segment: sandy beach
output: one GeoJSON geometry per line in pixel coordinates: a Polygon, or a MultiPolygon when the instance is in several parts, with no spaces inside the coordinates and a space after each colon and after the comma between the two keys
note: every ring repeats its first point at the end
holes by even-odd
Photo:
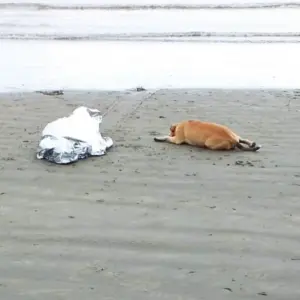
{"type": "Polygon", "coordinates": [[[130,300],[165,299],[203,300],[246,299],[298,300],[300,296],[299,277],[300,267],[299,210],[300,173],[299,142],[300,90],[192,90],[176,90],[105,92],[66,91],[63,96],[48,96],[37,93],[23,93],[1,94],[0,211],[0,300],[34,299],[102,299],[130,300]],[[104,113],[102,133],[111,137],[116,145],[104,156],[88,159],[69,166],[60,166],[37,160],[35,154],[42,129],[48,122],[68,114],[80,104],[99,109],[104,113]],[[172,122],[189,118],[199,118],[229,125],[241,135],[262,144],[262,149],[256,153],[238,152],[211,152],[187,146],[178,146],[153,142],[153,135],[167,133],[172,122]]]}

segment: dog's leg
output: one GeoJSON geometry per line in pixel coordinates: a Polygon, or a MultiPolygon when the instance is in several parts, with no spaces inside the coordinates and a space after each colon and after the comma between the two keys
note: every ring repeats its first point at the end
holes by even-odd
{"type": "MultiPolygon", "coordinates": [[[[259,146],[254,142],[247,139],[244,139],[240,138],[239,141],[239,143],[245,144],[249,146],[251,148],[255,148],[259,146]]],[[[260,145],[259,148],[261,147],[260,145]]]]}
{"type": "Polygon", "coordinates": [[[178,138],[177,140],[175,135],[174,137],[168,136],[162,136],[158,137],[154,137],[154,141],[159,142],[167,142],[175,144],[179,144],[178,145],[183,143],[183,142],[178,140],[178,138]]]}
{"type": "Polygon", "coordinates": [[[236,146],[239,149],[243,151],[250,151],[254,152],[258,151],[261,147],[259,144],[258,146],[255,142],[254,144],[251,148],[251,146],[248,147],[244,147],[241,143],[237,143],[236,146]]]}
{"type": "Polygon", "coordinates": [[[225,140],[215,139],[209,138],[205,143],[205,147],[211,150],[233,150],[234,148],[234,144],[233,146],[232,142],[225,140]]]}

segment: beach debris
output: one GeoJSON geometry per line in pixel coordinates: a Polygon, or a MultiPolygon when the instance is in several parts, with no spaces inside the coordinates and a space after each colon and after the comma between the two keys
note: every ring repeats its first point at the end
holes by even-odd
{"type": "Polygon", "coordinates": [[[232,289],[227,287],[222,289],[232,292],[232,289]]]}
{"type": "Polygon", "coordinates": [[[146,91],[146,89],[141,86],[140,86],[136,88],[136,91],[139,92],[146,91]]]}
{"type": "Polygon", "coordinates": [[[265,292],[261,292],[257,293],[257,295],[265,296],[269,295],[265,292]]]}
{"type": "Polygon", "coordinates": [[[235,165],[248,166],[249,166],[253,167],[254,165],[252,162],[248,161],[237,160],[235,163],[235,165]]]}
{"type": "Polygon", "coordinates": [[[215,204],[214,206],[206,206],[211,209],[215,209],[216,208],[215,204]]]}
{"type": "Polygon", "coordinates": [[[149,135],[152,136],[153,136],[160,134],[156,131],[149,131],[149,135]]]}
{"type": "Polygon", "coordinates": [[[12,157],[3,157],[2,160],[7,161],[13,161],[16,159],[12,157]]]}
{"type": "Polygon", "coordinates": [[[197,173],[185,173],[184,175],[188,177],[191,176],[197,176],[197,173]]]}
{"type": "Polygon", "coordinates": [[[47,124],[42,132],[42,136],[37,149],[37,159],[43,159],[58,164],[69,164],[88,157],[91,156],[103,156],[113,144],[113,140],[109,137],[102,137],[99,126],[102,121],[102,116],[99,110],[80,106],[73,111],[68,117],[63,117],[55,120],[47,124]]]}
{"type": "Polygon", "coordinates": [[[54,90],[50,91],[36,91],[37,93],[41,93],[41,94],[49,96],[53,96],[64,95],[64,92],[61,90],[54,90]]]}

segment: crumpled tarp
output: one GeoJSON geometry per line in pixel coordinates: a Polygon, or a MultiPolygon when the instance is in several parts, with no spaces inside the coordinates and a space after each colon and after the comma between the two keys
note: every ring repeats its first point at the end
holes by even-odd
{"type": "Polygon", "coordinates": [[[100,130],[100,123],[102,123],[102,116],[99,110],[82,106],[77,108],[67,117],[60,118],[47,124],[42,133],[42,137],[37,150],[37,158],[42,159],[59,164],[68,164],[92,156],[101,156],[106,154],[107,149],[113,145],[113,140],[109,137],[102,137],[100,130]]]}

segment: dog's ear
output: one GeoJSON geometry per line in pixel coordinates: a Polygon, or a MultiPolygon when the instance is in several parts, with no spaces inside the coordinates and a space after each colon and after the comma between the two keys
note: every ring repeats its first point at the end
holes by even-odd
{"type": "Polygon", "coordinates": [[[172,124],[170,127],[170,131],[172,131],[172,132],[176,130],[177,124],[172,124]]]}
{"type": "Polygon", "coordinates": [[[177,124],[172,124],[170,127],[170,136],[173,136],[171,137],[175,136],[175,132],[176,130],[177,124]]]}

